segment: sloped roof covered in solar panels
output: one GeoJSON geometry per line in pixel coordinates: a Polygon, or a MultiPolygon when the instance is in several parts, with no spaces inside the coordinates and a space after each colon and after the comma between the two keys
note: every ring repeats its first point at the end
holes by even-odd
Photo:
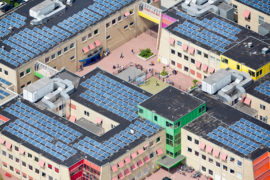
{"type": "Polygon", "coordinates": [[[270,1],[268,0],[235,0],[246,5],[252,8],[254,8],[266,14],[270,15],[270,1]]]}
{"type": "Polygon", "coordinates": [[[185,12],[181,10],[181,3],[175,8],[171,8],[164,12],[167,15],[177,20],[177,21],[166,28],[167,30],[175,35],[187,40],[197,45],[206,49],[209,49],[219,55],[224,52],[237,43],[238,43],[244,39],[248,36],[253,36],[261,39],[263,37],[229,20],[223,18],[215,14],[210,12],[200,17],[193,17],[189,15],[185,12]]]}
{"type": "Polygon", "coordinates": [[[0,62],[12,68],[20,66],[22,64],[47,51],[60,43],[82,31],[88,27],[93,25],[126,6],[134,2],[135,1],[129,0],[87,0],[89,1],[81,0],[76,0],[72,6],[66,6],[64,13],[59,14],[51,19],[47,22],[37,26],[30,25],[30,22],[33,18],[29,16],[29,9],[30,9],[43,1],[44,0],[36,0],[27,2],[18,8],[2,17],[0,21],[0,34],[1,40],[0,47],[4,46],[6,49],[0,49],[0,62]],[[13,26],[13,30],[9,29],[13,26]]]}
{"type": "Polygon", "coordinates": [[[270,103],[270,75],[268,72],[268,74],[256,81],[247,88],[246,87],[246,92],[251,95],[268,103],[270,103]]]}
{"type": "Polygon", "coordinates": [[[123,122],[126,121],[130,121],[130,122],[138,117],[137,112],[137,105],[142,102],[149,98],[149,97],[153,95],[109,73],[100,69],[101,68],[96,68],[96,69],[87,74],[84,78],[82,78],[79,86],[76,92],[71,95],[71,99],[81,103],[87,107],[108,117],[114,120],[118,119],[123,122]]]}
{"type": "Polygon", "coordinates": [[[159,126],[149,121],[142,121],[136,119],[128,123],[123,123],[101,136],[97,136],[73,123],[58,116],[46,110],[40,110],[32,104],[30,102],[16,98],[6,104],[0,108],[0,114],[3,114],[11,120],[0,126],[1,135],[2,134],[46,157],[58,163],[69,167],[82,159],[86,159],[96,164],[101,166],[117,158],[126,152],[161,130],[159,126]],[[130,133],[132,129],[134,133],[130,133]]]}
{"type": "Polygon", "coordinates": [[[270,126],[244,113],[237,110],[232,107],[222,103],[214,99],[207,94],[201,91],[194,91],[193,94],[198,97],[206,101],[207,108],[207,112],[203,115],[199,117],[184,127],[184,129],[203,137],[203,138],[240,156],[248,158],[253,160],[265,153],[270,151],[270,126]]]}

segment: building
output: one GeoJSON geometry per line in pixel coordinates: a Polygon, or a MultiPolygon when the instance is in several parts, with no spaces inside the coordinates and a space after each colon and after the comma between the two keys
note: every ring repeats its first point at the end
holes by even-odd
{"type": "MultiPolygon", "coordinates": [[[[209,11],[209,7],[217,7],[214,9],[218,9],[219,5],[214,5],[208,6],[204,5],[200,7],[200,11],[196,10],[197,5],[191,4],[187,8],[185,3],[179,3],[178,5],[163,12],[161,21],[162,23],[161,35],[159,41],[159,49],[158,60],[162,63],[168,65],[174,69],[190,76],[198,80],[202,80],[212,74],[219,69],[228,67],[221,62],[221,55],[226,54],[232,50],[238,50],[237,47],[238,43],[246,43],[246,41],[251,40],[250,37],[254,40],[254,48],[258,48],[256,44],[256,39],[261,40],[266,38],[270,35],[262,36],[238,25],[232,21],[231,21],[209,11]],[[188,11],[185,10],[189,7],[188,11]]],[[[234,61],[241,66],[240,71],[246,72],[251,71],[256,75],[252,77],[255,80],[261,77],[265,74],[269,72],[269,68],[265,69],[270,61],[267,59],[268,55],[264,56],[259,53],[256,57],[259,57],[259,63],[250,67],[244,57],[235,57],[234,61]],[[265,70],[257,77],[255,72],[263,68],[265,70]]],[[[242,53],[236,53],[236,56],[240,56],[242,53]]],[[[237,69],[236,64],[232,69],[237,69]]],[[[267,41],[261,44],[265,44],[269,42],[267,41]]],[[[260,51],[259,49],[255,51],[260,51]]]]}
{"type": "Polygon", "coordinates": [[[225,179],[231,179],[229,180],[239,179],[248,180],[269,179],[269,155],[270,139],[269,141],[270,126],[263,123],[248,115],[237,110],[214,99],[208,95],[201,92],[193,91],[193,95],[206,101],[207,112],[182,128],[181,136],[182,142],[182,153],[186,158],[187,165],[191,166],[208,176],[216,180],[225,179]]]}
{"type": "MultiPolygon", "coordinates": [[[[23,88],[29,83],[37,80],[40,76],[44,75],[49,68],[45,66],[36,66],[40,62],[46,65],[59,70],[63,67],[74,72],[95,61],[99,60],[102,56],[104,51],[115,48],[144,31],[154,24],[138,15],[140,4],[144,1],[133,1],[129,0],[115,1],[85,1],[83,0],[69,1],[56,0],[58,1],[41,0],[27,2],[2,16],[1,17],[1,49],[0,64],[1,68],[0,77],[10,82],[15,92],[21,93],[23,88]],[[43,71],[38,71],[37,67],[43,68],[43,71]],[[40,75],[40,72],[45,73],[40,75]]],[[[151,5],[159,7],[159,2],[154,2],[148,1],[151,5]]]]}
{"type": "MultiPolygon", "coordinates": [[[[69,119],[65,119],[42,107],[38,103],[34,104],[19,97],[12,100],[1,106],[0,111],[1,119],[5,118],[6,122],[0,127],[1,131],[0,137],[1,159],[1,168],[10,174],[21,179],[48,179],[52,180],[69,179],[74,180],[79,178],[112,180],[123,179],[142,179],[154,171],[158,168],[157,160],[160,159],[165,151],[165,130],[149,120],[141,120],[136,113],[137,111],[137,104],[150,97],[150,94],[98,68],[81,78],[77,89],[72,93],[67,101],[66,114],[69,119]],[[102,93],[103,97],[98,95],[102,93]]],[[[58,77],[62,76],[58,73],[58,77]]]]}
{"type": "Polygon", "coordinates": [[[270,123],[269,121],[270,115],[270,90],[269,92],[270,86],[270,74],[268,74],[256,82],[255,82],[246,89],[247,94],[246,95],[245,100],[243,101],[245,104],[258,112],[257,119],[258,119],[268,124],[270,123]]]}
{"type": "Polygon", "coordinates": [[[139,116],[156,124],[166,129],[166,152],[167,158],[159,160],[158,163],[165,168],[169,169],[179,164],[184,158],[181,154],[181,131],[182,127],[189,123],[196,118],[201,115],[206,111],[206,107],[205,102],[171,86],[168,87],[151,97],[145,101],[138,105],[138,111],[139,116]]]}
{"type": "Polygon", "coordinates": [[[252,31],[259,32],[260,26],[265,23],[270,23],[270,13],[269,8],[270,4],[268,1],[264,1],[258,0],[260,1],[253,0],[249,1],[241,0],[230,0],[230,2],[233,6],[235,10],[236,17],[236,21],[242,26],[252,30],[252,31]]]}

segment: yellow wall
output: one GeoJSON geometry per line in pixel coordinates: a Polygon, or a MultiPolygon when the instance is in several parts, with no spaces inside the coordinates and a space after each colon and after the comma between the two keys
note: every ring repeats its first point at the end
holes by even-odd
{"type": "Polygon", "coordinates": [[[256,70],[246,66],[238,62],[223,55],[221,55],[220,58],[220,68],[223,69],[229,68],[232,69],[237,70],[241,72],[244,72],[249,73],[249,71],[253,71],[255,73],[255,76],[251,76],[251,77],[253,80],[257,80],[265,75],[270,72],[270,62],[267,64],[256,70]],[[262,70],[262,74],[257,76],[256,75],[260,70],[262,70]],[[228,60],[228,64],[224,63],[223,60],[223,59],[227,59],[228,60]],[[237,69],[237,65],[239,65],[239,69],[237,69]]]}

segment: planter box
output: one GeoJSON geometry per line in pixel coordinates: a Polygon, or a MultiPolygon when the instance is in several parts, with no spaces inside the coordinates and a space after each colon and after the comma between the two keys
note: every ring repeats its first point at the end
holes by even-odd
{"type": "Polygon", "coordinates": [[[150,59],[156,55],[154,54],[151,56],[147,58],[142,58],[144,57],[139,56],[139,54],[137,54],[137,57],[145,61],[149,60],[150,59]]]}

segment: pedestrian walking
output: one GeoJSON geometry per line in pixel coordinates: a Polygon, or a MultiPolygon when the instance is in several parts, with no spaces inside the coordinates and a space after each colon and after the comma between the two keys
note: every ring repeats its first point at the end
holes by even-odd
{"type": "Polygon", "coordinates": [[[121,51],[120,58],[123,58],[124,57],[122,52],[121,51]]]}
{"type": "Polygon", "coordinates": [[[132,54],[134,54],[134,50],[132,48],[131,50],[132,54]]]}

